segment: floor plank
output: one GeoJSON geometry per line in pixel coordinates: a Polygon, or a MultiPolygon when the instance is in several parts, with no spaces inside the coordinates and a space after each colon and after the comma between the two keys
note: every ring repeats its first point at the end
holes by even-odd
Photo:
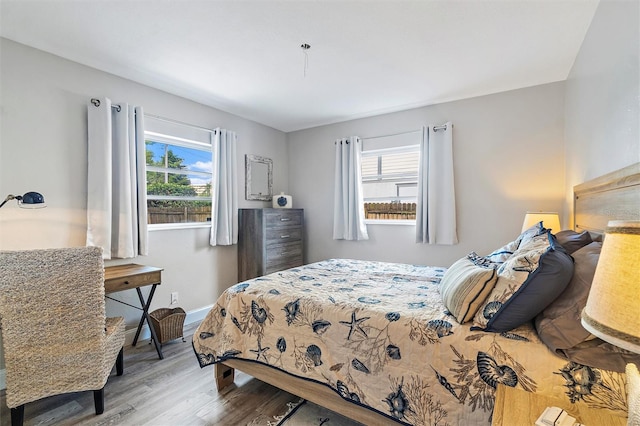
{"type": "MultiPolygon", "coordinates": [[[[50,397],[25,405],[25,425],[155,425],[219,425],[223,426],[252,425],[265,425],[286,407],[287,402],[298,400],[295,396],[259,381],[237,370],[235,384],[218,393],[215,387],[213,366],[200,369],[191,345],[191,336],[196,326],[185,327],[185,343],[179,339],[163,345],[164,360],[159,360],[153,345],[141,341],[136,347],[125,347],[125,374],[119,377],[112,373],[105,388],[105,412],[99,416],[95,415],[92,391],[50,397]]],[[[10,426],[10,411],[6,405],[5,391],[0,391],[0,426],[10,426]]]]}

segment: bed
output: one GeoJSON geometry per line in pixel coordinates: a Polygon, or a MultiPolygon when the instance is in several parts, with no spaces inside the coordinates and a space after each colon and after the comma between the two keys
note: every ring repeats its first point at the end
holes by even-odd
{"type": "Polygon", "coordinates": [[[332,259],[286,270],[237,284],[225,291],[195,332],[192,343],[201,367],[214,364],[218,390],[234,382],[234,368],[365,424],[409,424],[413,425],[490,424],[496,386],[511,386],[603,409],[621,417],[626,415],[625,379],[619,367],[634,356],[586,336],[560,336],[549,331],[569,318],[561,299],[577,299],[570,288],[576,275],[583,272],[581,253],[593,263],[593,250],[609,219],[640,220],[640,163],[574,187],[576,229],[553,236],[539,223],[490,255],[469,254],[448,268],[342,259],[332,259]],[[590,365],[592,360],[611,359],[606,368],[590,365]],[[562,246],[583,245],[569,253],[562,246]]]}

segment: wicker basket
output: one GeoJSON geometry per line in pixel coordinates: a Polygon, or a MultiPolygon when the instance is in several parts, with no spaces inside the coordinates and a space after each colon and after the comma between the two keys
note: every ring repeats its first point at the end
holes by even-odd
{"type": "Polygon", "coordinates": [[[163,344],[171,340],[179,338],[183,338],[183,327],[186,316],[185,311],[180,307],[172,309],[168,308],[161,308],[149,313],[155,331],[160,344],[163,344]]]}

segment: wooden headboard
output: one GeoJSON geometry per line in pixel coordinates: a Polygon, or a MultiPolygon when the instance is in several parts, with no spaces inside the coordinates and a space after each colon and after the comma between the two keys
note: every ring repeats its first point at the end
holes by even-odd
{"type": "Polygon", "coordinates": [[[636,163],[629,166],[578,185],[574,186],[574,227],[577,232],[588,231],[595,234],[603,234],[609,220],[640,220],[640,163],[636,163]]]}

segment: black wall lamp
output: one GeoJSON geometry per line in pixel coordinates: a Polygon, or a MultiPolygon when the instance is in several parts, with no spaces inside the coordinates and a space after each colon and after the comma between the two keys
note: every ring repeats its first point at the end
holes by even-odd
{"type": "Polygon", "coordinates": [[[0,208],[4,206],[7,202],[14,199],[17,200],[18,204],[21,208],[41,208],[46,207],[45,201],[43,195],[37,192],[28,192],[21,196],[9,194],[0,205],[0,208]]]}

